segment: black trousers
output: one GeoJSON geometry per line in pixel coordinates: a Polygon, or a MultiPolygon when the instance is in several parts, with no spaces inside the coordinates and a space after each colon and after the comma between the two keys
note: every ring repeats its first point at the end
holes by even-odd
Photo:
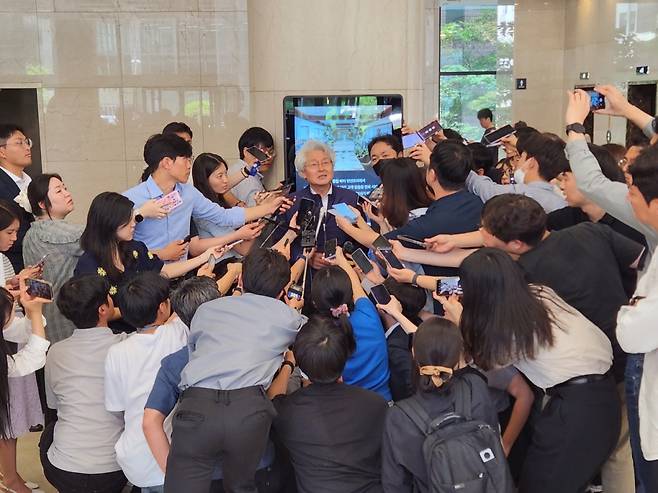
{"type": "Polygon", "coordinates": [[[603,380],[577,385],[562,386],[551,391],[551,396],[536,422],[532,435],[532,441],[525,460],[519,486],[519,493],[580,493],[584,491],[590,479],[594,477],[615,447],[619,435],[621,418],[620,404],[613,377],[608,377],[603,380]]]}
{"type": "Polygon", "coordinates": [[[185,391],[173,420],[172,444],[168,458],[165,485],[165,493],[207,493],[210,487],[213,469],[219,458],[222,464],[224,490],[228,493],[257,493],[255,473],[266,446],[272,420],[276,413],[273,406],[262,387],[250,387],[242,389],[224,391],[198,388],[190,388],[185,391]]]}
{"type": "Polygon", "coordinates": [[[44,429],[39,444],[41,462],[46,479],[61,493],[120,493],[128,481],[121,470],[113,472],[98,474],[86,474],[70,472],[62,470],[54,466],[48,459],[47,452],[53,441],[54,426],[54,421],[44,429]]]}

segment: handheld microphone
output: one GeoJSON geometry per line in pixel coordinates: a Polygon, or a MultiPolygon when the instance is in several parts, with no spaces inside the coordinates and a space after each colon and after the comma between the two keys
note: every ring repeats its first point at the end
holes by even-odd
{"type": "Polygon", "coordinates": [[[354,244],[350,241],[346,241],[343,245],[342,248],[344,253],[350,255],[356,250],[356,248],[354,244]]]}

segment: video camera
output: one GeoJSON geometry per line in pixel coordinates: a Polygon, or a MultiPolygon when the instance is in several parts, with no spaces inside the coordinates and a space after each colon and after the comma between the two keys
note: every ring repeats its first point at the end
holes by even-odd
{"type": "Polygon", "coordinates": [[[303,249],[315,247],[316,242],[316,233],[319,217],[315,210],[316,208],[314,200],[305,198],[301,198],[297,216],[297,221],[300,231],[300,236],[301,246],[303,249]]]}

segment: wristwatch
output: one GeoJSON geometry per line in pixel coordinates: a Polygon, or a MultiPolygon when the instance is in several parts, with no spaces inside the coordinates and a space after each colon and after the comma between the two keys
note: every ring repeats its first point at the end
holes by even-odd
{"type": "Polygon", "coordinates": [[[586,128],[580,123],[573,123],[568,125],[567,125],[565,130],[567,134],[571,131],[577,133],[582,134],[586,134],[587,132],[586,128]]]}
{"type": "Polygon", "coordinates": [[[417,278],[418,280],[419,274],[417,273],[415,273],[412,278],[411,283],[412,286],[418,287],[417,282],[417,278]]]}
{"type": "Polygon", "coordinates": [[[141,213],[140,209],[134,209],[134,218],[137,223],[139,223],[143,221],[144,220],[144,216],[141,213]]]}
{"type": "Polygon", "coordinates": [[[295,367],[295,366],[291,361],[285,360],[284,360],[281,365],[281,369],[282,368],[285,366],[289,366],[292,373],[294,371],[295,367]]]}

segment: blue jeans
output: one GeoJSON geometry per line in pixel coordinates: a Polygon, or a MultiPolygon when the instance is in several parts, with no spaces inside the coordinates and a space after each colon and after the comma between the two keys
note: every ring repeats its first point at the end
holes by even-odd
{"type": "Polygon", "coordinates": [[[644,354],[628,354],[625,371],[625,384],[629,425],[630,440],[636,476],[637,487],[635,493],[646,493],[645,485],[650,484],[651,473],[650,470],[650,463],[644,459],[641,448],[639,430],[639,408],[638,403],[643,370],[644,354]]]}

